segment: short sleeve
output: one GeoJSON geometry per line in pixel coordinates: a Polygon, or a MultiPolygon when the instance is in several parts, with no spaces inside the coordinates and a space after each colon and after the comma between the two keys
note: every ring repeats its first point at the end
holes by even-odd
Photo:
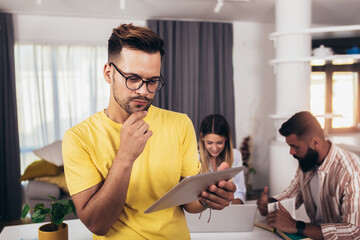
{"type": "Polygon", "coordinates": [[[85,190],[97,184],[102,181],[101,175],[94,164],[88,152],[86,147],[80,137],[73,132],[69,130],[65,134],[63,139],[62,148],[63,157],[64,165],[64,169],[66,180],[70,195],[73,195],[80,192],[85,190]]]}
{"type": "Polygon", "coordinates": [[[192,175],[195,175],[199,173],[201,166],[198,155],[197,146],[196,136],[194,128],[192,123],[190,119],[185,115],[186,116],[183,122],[182,134],[181,143],[181,152],[183,161],[182,162],[182,171],[181,176],[184,177],[192,175]]]}

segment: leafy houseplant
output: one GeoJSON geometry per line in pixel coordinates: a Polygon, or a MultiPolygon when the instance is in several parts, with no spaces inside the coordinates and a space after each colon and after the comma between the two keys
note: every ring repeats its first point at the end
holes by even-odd
{"type": "MultiPolygon", "coordinates": [[[[52,199],[51,208],[45,208],[43,203],[39,203],[33,208],[34,212],[31,217],[32,223],[39,223],[44,221],[47,215],[50,219],[51,223],[48,231],[56,231],[62,228],[62,224],[65,216],[73,212],[76,216],[76,210],[73,201],[70,199],[54,201],[57,199],[55,197],[48,195],[48,197],[52,199]]],[[[22,218],[25,218],[28,213],[30,209],[29,204],[26,204],[23,209],[21,215],[22,218]]]]}
{"type": "Polygon", "coordinates": [[[251,137],[250,135],[244,138],[240,148],[240,151],[242,155],[243,165],[247,168],[245,172],[245,181],[248,192],[252,190],[252,186],[250,183],[250,175],[251,173],[256,174],[256,170],[252,167],[251,148],[251,137]]]}

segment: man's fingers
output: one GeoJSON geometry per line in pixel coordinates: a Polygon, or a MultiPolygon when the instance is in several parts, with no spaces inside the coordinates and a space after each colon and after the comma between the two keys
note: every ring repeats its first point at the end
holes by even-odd
{"type": "Polygon", "coordinates": [[[210,186],[209,190],[213,192],[217,191],[219,189],[224,189],[229,192],[235,192],[236,190],[236,186],[233,182],[229,181],[222,181],[218,182],[217,186],[215,185],[210,186]]]}
{"type": "Polygon", "coordinates": [[[234,200],[234,192],[236,188],[235,184],[229,181],[222,181],[215,185],[211,185],[208,189],[207,191],[204,191],[200,194],[199,199],[201,200],[206,199],[209,206],[214,209],[222,209],[230,204],[231,201],[234,200]]]}
{"type": "Polygon", "coordinates": [[[260,197],[257,201],[257,205],[260,212],[260,214],[264,216],[268,214],[267,203],[268,205],[268,188],[269,187],[265,186],[263,192],[262,192],[260,197]]]}
{"type": "Polygon", "coordinates": [[[221,203],[212,201],[212,200],[200,197],[199,199],[204,202],[206,203],[209,208],[217,210],[221,210],[230,205],[230,203],[231,202],[222,200],[223,202],[221,203]]]}
{"type": "Polygon", "coordinates": [[[147,115],[147,111],[138,111],[140,112],[135,112],[129,116],[129,117],[123,124],[123,125],[127,125],[130,126],[137,122],[138,121],[143,119],[147,115]]]}
{"type": "Polygon", "coordinates": [[[148,130],[144,135],[146,142],[153,134],[154,133],[150,130],[148,130]]]}
{"type": "Polygon", "coordinates": [[[263,191],[262,194],[262,195],[266,195],[267,197],[268,193],[268,188],[269,187],[265,186],[263,191]]]}
{"type": "Polygon", "coordinates": [[[225,198],[222,196],[216,195],[205,191],[199,196],[199,200],[204,201],[209,207],[210,208],[220,210],[229,205],[233,198],[227,197],[229,198],[225,198]]]}
{"type": "Polygon", "coordinates": [[[267,223],[270,227],[274,227],[275,221],[276,223],[276,218],[273,216],[268,215],[267,218],[267,223]]]}
{"type": "Polygon", "coordinates": [[[149,125],[144,121],[140,121],[136,123],[133,125],[137,127],[136,131],[137,130],[141,133],[146,133],[148,131],[149,127],[149,125]]]}
{"type": "Polygon", "coordinates": [[[260,203],[264,202],[268,203],[268,188],[269,187],[265,186],[263,192],[262,191],[261,196],[258,202],[260,203]]]}
{"type": "Polygon", "coordinates": [[[128,119],[123,123],[123,128],[121,129],[127,129],[127,135],[140,136],[144,135],[145,134],[149,131],[149,125],[142,119],[146,116],[147,112],[146,111],[142,111],[140,112],[136,112],[130,115],[128,119]]]}
{"type": "MultiPolygon", "coordinates": [[[[222,197],[226,197],[229,195],[233,195],[236,189],[236,187],[234,183],[225,181],[221,181],[222,188],[216,185],[212,185],[208,188],[208,192],[219,196],[222,197]]],[[[220,184],[219,182],[218,185],[220,184]]]]}
{"type": "Polygon", "coordinates": [[[278,205],[280,210],[285,210],[286,212],[286,210],[283,205],[282,205],[280,201],[279,200],[278,205]]]}
{"type": "Polygon", "coordinates": [[[286,208],[279,202],[278,201],[279,210],[283,212],[285,212],[289,214],[290,214],[286,208]]]}

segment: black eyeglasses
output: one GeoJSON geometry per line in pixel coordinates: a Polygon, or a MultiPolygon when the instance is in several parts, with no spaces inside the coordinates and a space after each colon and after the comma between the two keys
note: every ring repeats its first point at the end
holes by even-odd
{"type": "Polygon", "coordinates": [[[122,72],[113,62],[110,62],[109,65],[113,65],[116,70],[125,80],[125,84],[128,89],[132,90],[136,90],[141,88],[144,83],[146,84],[147,89],[150,93],[159,92],[165,84],[165,83],[162,76],[150,79],[151,80],[144,81],[141,77],[137,75],[125,76],[122,72]]]}

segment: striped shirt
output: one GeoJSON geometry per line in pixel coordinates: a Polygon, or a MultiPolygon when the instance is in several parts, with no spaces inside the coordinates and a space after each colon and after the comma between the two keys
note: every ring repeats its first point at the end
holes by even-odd
{"type": "MultiPolygon", "coordinates": [[[[337,239],[341,240],[348,239],[360,239],[360,158],[356,155],[350,152],[344,150],[332,143],[329,152],[324,161],[318,169],[320,190],[319,191],[321,206],[321,211],[323,218],[323,224],[320,225],[324,239],[337,239]]],[[[288,188],[282,194],[273,197],[279,200],[287,198],[296,197],[296,208],[299,208],[303,202],[308,215],[311,220],[311,223],[315,223],[316,213],[316,206],[311,194],[310,182],[315,172],[311,171],[304,173],[298,167],[295,177],[288,188]]]]}

